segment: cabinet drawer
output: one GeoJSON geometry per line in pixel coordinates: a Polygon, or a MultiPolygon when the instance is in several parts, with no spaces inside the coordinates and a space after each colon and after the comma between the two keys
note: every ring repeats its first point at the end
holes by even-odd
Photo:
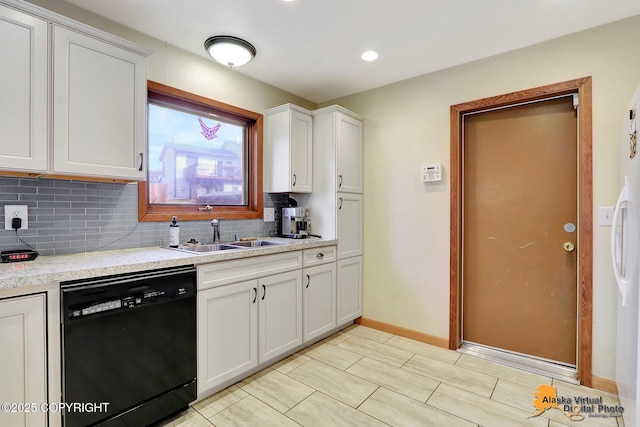
{"type": "Polygon", "coordinates": [[[334,246],[329,246],[303,250],[303,263],[304,267],[322,264],[335,261],[337,252],[337,248],[334,244],[334,246]]]}
{"type": "Polygon", "coordinates": [[[257,278],[302,268],[302,252],[301,250],[284,253],[225,261],[198,266],[198,290],[206,289],[210,288],[257,278]]]}

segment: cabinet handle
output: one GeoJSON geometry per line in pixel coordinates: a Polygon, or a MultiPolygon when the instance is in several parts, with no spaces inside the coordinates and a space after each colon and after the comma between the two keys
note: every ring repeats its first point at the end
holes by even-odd
{"type": "Polygon", "coordinates": [[[266,295],[266,286],[264,285],[262,285],[263,291],[263,295],[261,299],[262,300],[264,300],[266,295]]]}
{"type": "Polygon", "coordinates": [[[292,186],[295,186],[296,184],[297,179],[297,175],[295,174],[293,174],[293,182],[292,186]]]}
{"type": "Polygon", "coordinates": [[[310,277],[311,276],[307,275],[306,274],[307,280],[306,288],[308,288],[310,284],[310,277]]]}
{"type": "Polygon", "coordinates": [[[258,292],[257,288],[255,287],[253,288],[254,294],[254,298],[252,303],[256,303],[258,292]]]}
{"type": "Polygon", "coordinates": [[[143,170],[144,160],[144,153],[141,152],[139,155],[140,157],[140,164],[138,170],[141,171],[143,170]]]}
{"type": "Polygon", "coordinates": [[[337,209],[341,210],[343,202],[343,200],[344,199],[340,198],[339,199],[340,204],[339,202],[339,208],[337,209]]]}
{"type": "Polygon", "coordinates": [[[342,185],[343,179],[343,175],[339,175],[338,178],[339,176],[339,182],[338,187],[340,188],[342,185]]]}
{"type": "Polygon", "coordinates": [[[316,256],[316,258],[322,259],[324,256],[324,254],[322,253],[318,253],[316,256]]]}

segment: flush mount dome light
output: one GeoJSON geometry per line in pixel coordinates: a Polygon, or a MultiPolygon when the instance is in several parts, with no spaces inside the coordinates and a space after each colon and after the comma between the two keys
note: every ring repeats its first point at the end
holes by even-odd
{"type": "Polygon", "coordinates": [[[243,65],[250,61],[256,55],[256,51],[255,47],[245,40],[232,36],[224,35],[209,37],[203,45],[212,58],[218,62],[231,68],[243,65]]]}

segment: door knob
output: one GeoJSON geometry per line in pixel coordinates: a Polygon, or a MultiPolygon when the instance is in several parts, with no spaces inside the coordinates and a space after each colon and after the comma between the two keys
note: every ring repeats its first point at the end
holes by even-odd
{"type": "Polygon", "coordinates": [[[571,252],[575,250],[575,245],[574,243],[570,241],[567,241],[563,243],[563,247],[567,252],[571,252]]]}

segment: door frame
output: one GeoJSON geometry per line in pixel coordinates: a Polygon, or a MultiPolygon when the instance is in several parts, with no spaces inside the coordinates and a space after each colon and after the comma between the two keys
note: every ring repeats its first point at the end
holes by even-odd
{"type": "Polygon", "coordinates": [[[462,342],[461,327],[462,207],[462,190],[463,114],[514,105],[577,92],[579,97],[578,121],[578,211],[580,252],[578,259],[578,302],[577,371],[578,379],[582,385],[592,387],[592,326],[593,226],[592,140],[592,80],[591,76],[454,105],[450,107],[451,167],[450,210],[450,289],[449,348],[456,351],[462,342]]]}

